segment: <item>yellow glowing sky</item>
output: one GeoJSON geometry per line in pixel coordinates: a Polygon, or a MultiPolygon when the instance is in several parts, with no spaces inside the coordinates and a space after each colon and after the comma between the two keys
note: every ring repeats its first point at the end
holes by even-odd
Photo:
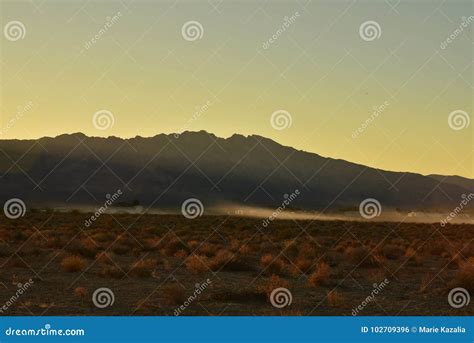
{"type": "Polygon", "coordinates": [[[236,133],[266,136],[282,144],[328,156],[389,170],[458,175],[474,178],[473,157],[473,123],[459,130],[453,130],[448,123],[449,114],[457,110],[464,111],[463,118],[471,120],[473,107],[472,40],[474,13],[471,1],[402,1],[393,7],[383,1],[271,1],[267,2],[233,1],[212,4],[206,1],[77,1],[46,1],[2,1],[0,10],[2,27],[1,58],[0,139],[35,138],[81,131],[88,135],[129,137],[178,132],[184,130],[206,130],[224,138],[236,133]],[[98,130],[92,123],[93,114],[100,110],[109,110],[114,116],[114,125],[106,130],[98,130]],[[192,19],[203,26],[202,38],[192,41],[183,39],[182,25],[192,19]],[[25,38],[14,41],[6,39],[3,28],[14,19],[25,26],[25,38]],[[291,115],[292,125],[280,131],[273,128],[269,120],[276,110],[285,110],[291,115]],[[380,27],[380,37],[369,41],[363,40],[358,29],[365,21],[376,21],[380,27]],[[446,40],[463,22],[468,24],[447,45],[446,40]],[[355,139],[352,134],[369,118],[373,119],[355,139]],[[119,16],[105,32],[99,32],[114,15],[119,16]],[[378,116],[373,116],[373,107],[387,103],[378,116]],[[292,22],[284,32],[277,32],[292,15],[292,22]],[[207,103],[209,108],[196,115],[196,110],[207,103]],[[100,38],[90,46],[85,46],[96,35],[100,38]],[[275,33],[276,40],[263,47],[275,33]]]}

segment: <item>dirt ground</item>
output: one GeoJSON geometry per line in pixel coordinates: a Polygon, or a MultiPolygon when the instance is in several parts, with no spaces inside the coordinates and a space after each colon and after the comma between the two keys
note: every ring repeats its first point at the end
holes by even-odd
{"type": "Polygon", "coordinates": [[[24,217],[12,220],[0,215],[0,315],[292,315],[474,315],[473,303],[457,308],[450,306],[448,293],[454,288],[461,287],[474,294],[474,225],[448,225],[443,228],[438,224],[275,220],[264,229],[261,219],[218,216],[207,216],[191,219],[175,215],[103,214],[87,228],[84,223],[90,214],[76,212],[64,213],[37,210],[28,212],[24,217]]]}

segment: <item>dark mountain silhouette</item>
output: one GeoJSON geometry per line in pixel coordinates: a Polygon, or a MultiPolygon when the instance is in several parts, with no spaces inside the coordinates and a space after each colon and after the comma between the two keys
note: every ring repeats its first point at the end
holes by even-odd
{"type": "Polygon", "coordinates": [[[429,175],[429,177],[431,177],[439,181],[440,182],[452,184],[457,185],[466,189],[470,191],[470,192],[474,192],[474,180],[458,176],[453,176],[433,175],[429,175]]]}
{"type": "Polygon", "coordinates": [[[290,206],[296,208],[313,210],[346,208],[356,206],[365,198],[375,198],[385,207],[408,209],[449,209],[458,205],[462,194],[469,193],[462,182],[440,182],[437,178],[410,173],[384,171],[283,146],[269,139],[254,135],[248,137],[236,134],[226,140],[205,132],[186,132],[178,136],[161,134],[150,138],[136,137],[132,139],[88,137],[80,133],[60,135],[54,138],[47,137],[36,140],[0,140],[0,201],[18,197],[33,206],[103,204],[107,194],[112,194],[120,188],[123,194],[120,199],[120,204],[137,203],[146,206],[163,207],[180,206],[183,201],[192,197],[200,199],[205,205],[229,203],[263,206],[277,206],[282,203],[285,194],[290,194],[298,189],[300,194],[290,206]]]}

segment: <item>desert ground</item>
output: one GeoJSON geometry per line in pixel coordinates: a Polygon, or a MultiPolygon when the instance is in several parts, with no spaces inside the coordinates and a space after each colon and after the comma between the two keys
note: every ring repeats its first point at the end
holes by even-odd
{"type": "Polygon", "coordinates": [[[474,295],[474,225],[459,224],[442,227],[438,224],[292,220],[276,220],[263,228],[261,219],[224,216],[203,216],[192,220],[176,215],[103,214],[87,228],[84,223],[91,215],[75,211],[64,213],[51,210],[29,210],[24,217],[13,220],[0,216],[0,315],[222,315],[315,315],[474,315],[473,300],[468,306],[453,308],[448,302],[448,291],[461,286],[474,295]],[[280,287],[289,290],[282,304],[272,302],[272,292],[280,287]],[[94,301],[94,291],[104,288],[110,289],[109,299],[94,301]]]}

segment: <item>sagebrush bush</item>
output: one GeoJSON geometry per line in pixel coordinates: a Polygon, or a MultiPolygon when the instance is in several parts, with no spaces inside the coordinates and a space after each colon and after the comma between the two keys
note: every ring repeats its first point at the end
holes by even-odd
{"type": "Polygon", "coordinates": [[[69,272],[76,272],[81,271],[85,268],[86,264],[85,260],[79,256],[73,255],[75,256],[68,256],[64,258],[61,262],[61,266],[64,271],[69,272]]]}

